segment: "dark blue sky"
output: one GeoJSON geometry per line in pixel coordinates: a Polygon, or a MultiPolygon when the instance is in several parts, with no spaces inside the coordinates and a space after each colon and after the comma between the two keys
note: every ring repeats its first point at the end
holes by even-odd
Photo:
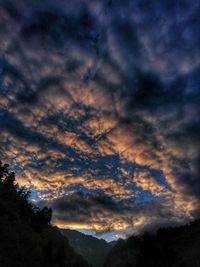
{"type": "Polygon", "coordinates": [[[138,0],[93,0],[44,1],[26,0],[0,0],[0,158],[11,164],[17,174],[18,183],[32,189],[32,200],[39,205],[49,205],[54,209],[53,222],[59,226],[85,230],[99,234],[108,239],[120,237],[165,225],[183,223],[199,216],[200,180],[199,174],[200,166],[200,26],[200,1],[187,0],[180,1],[161,0],[144,1],[138,0]]]}

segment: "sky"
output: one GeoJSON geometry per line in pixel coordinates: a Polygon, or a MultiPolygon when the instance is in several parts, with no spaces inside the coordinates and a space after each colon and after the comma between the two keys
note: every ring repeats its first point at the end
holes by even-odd
{"type": "Polygon", "coordinates": [[[77,229],[110,240],[120,238],[165,226],[182,224],[199,217],[200,213],[200,19],[200,1],[195,0],[65,0],[0,0],[0,158],[11,165],[16,174],[18,184],[32,190],[31,199],[38,206],[46,205],[53,208],[53,224],[63,228],[77,229]]]}

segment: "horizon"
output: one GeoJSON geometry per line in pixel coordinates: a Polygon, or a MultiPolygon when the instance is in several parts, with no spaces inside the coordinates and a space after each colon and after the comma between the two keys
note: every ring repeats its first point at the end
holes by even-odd
{"type": "Polygon", "coordinates": [[[76,231],[81,233],[87,236],[89,236],[99,239],[99,240],[102,239],[108,243],[109,243],[113,241],[117,241],[119,239],[116,239],[116,235],[113,233],[100,234],[96,234],[95,231],[84,229],[78,229],[62,228],[58,228],[62,230],[67,230],[76,231]]]}

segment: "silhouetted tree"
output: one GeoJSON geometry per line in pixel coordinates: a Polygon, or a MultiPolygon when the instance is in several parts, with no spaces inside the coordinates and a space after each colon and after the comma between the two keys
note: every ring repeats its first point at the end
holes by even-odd
{"type": "Polygon", "coordinates": [[[15,181],[15,174],[9,170],[9,164],[3,164],[0,160],[0,267],[79,267],[77,266],[88,267],[87,263],[78,255],[73,250],[69,245],[67,239],[63,237],[57,228],[52,226],[51,225],[52,210],[47,207],[41,209],[35,206],[31,203],[29,201],[30,192],[24,188],[17,185],[15,181]]]}
{"type": "Polygon", "coordinates": [[[197,220],[187,225],[178,227],[172,227],[163,229],[159,229],[156,234],[150,234],[146,233],[138,237],[132,237],[127,240],[116,245],[108,256],[104,266],[107,267],[123,267],[127,266],[134,267],[192,267],[200,267],[200,220],[197,220]]]}

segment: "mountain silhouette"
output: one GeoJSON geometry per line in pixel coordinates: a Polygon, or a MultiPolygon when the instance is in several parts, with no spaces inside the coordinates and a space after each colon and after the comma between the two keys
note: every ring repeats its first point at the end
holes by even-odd
{"type": "Polygon", "coordinates": [[[52,213],[51,209],[45,207],[41,209],[35,206],[28,201],[29,197],[29,192],[15,184],[15,174],[9,171],[9,165],[5,164],[3,165],[0,161],[0,266],[3,267],[88,267],[87,263],[80,255],[76,254],[69,244],[67,239],[61,234],[57,227],[53,227],[50,222],[52,213]]]}
{"type": "Polygon", "coordinates": [[[158,230],[156,234],[146,233],[140,236],[133,236],[125,240],[120,240],[114,247],[109,254],[105,262],[104,267],[200,267],[200,220],[196,220],[184,226],[176,227],[163,228],[158,230]]]}
{"type": "Polygon", "coordinates": [[[102,267],[106,258],[112,247],[112,245],[111,245],[105,241],[106,240],[96,238],[92,236],[81,233],[79,231],[66,229],[61,229],[61,233],[69,240],[69,244],[73,247],[76,252],[84,257],[92,266],[97,267],[102,267]]]}

